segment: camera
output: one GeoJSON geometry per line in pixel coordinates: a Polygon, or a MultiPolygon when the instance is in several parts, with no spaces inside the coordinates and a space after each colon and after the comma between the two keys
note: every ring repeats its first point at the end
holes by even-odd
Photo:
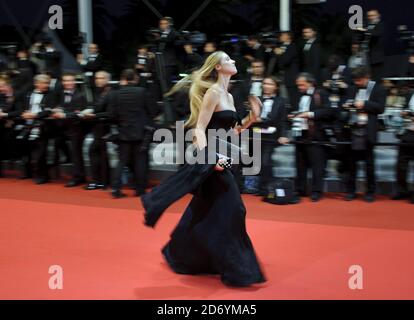
{"type": "Polygon", "coordinates": [[[219,43],[221,47],[227,47],[231,46],[231,47],[236,45],[245,44],[247,41],[248,37],[237,34],[221,34],[220,37],[221,41],[219,43]]]}
{"type": "Polygon", "coordinates": [[[355,101],[353,100],[347,100],[345,104],[344,105],[343,111],[341,116],[342,120],[346,120],[344,122],[348,124],[350,128],[361,128],[366,126],[368,122],[368,116],[365,112],[361,111],[354,106],[355,101]]]}
{"type": "Polygon", "coordinates": [[[410,31],[406,25],[400,25],[397,29],[399,36],[400,41],[405,43],[406,44],[408,48],[407,50],[409,54],[414,54],[414,31],[410,31]]]}
{"type": "Polygon", "coordinates": [[[180,32],[179,33],[179,39],[177,42],[178,45],[182,45],[190,43],[191,45],[196,46],[200,46],[204,44],[207,40],[207,35],[198,31],[182,31],[180,32]]]}
{"type": "Polygon", "coordinates": [[[290,115],[293,116],[290,120],[292,124],[291,125],[292,138],[298,138],[302,137],[303,133],[302,134],[303,131],[308,129],[308,124],[307,119],[294,117],[301,113],[302,112],[296,111],[295,112],[291,112],[290,115]]]}
{"type": "Polygon", "coordinates": [[[259,41],[265,46],[278,47],[282,46],[283,43],[279,40],[279,34],[276,32],[264,32],[259,34],[259,41]]]}
{"type": "MultiPolygon", "coordinates": [[[[16,54],[18,50],[18,44],[14,43],[1,43],[0,46],[0,72],[5,71],[16,68],[16,54]]],[[[14,74],[10,74],[11,77],[14,74]]]]}

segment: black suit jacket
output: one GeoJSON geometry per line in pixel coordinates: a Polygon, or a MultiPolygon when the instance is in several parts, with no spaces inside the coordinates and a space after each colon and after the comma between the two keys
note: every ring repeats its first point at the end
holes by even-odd
{"type": "MultiPolygon", "coordinates": [[[[51,113],[51,111],[56,105],[55,96],[49,92],[46,92],[44,95],[42,100],[40,104],[41,112],[38,113],[37,119],[45,119],[49,117],[51,113]]],[[[33,92],[32,90],[26,97],[25,101],[23,104],[23,110],[21,111],[30,110],[31,106],[30,105],[31,96],[33,92]]]]}
{"type": "Polygon", "coordinates": [[[91,72],[96,73],[96,72],[101,70],[103,66],[103,59],[101,55],[102,54],[98,54],[94,61],[90,60],[83,66],[82,67],[85,72],[91,72]]]}
{"type": "Polygon", "coordinates": [[[136,87],[130,85],[122,87],[116,92],[110,95],[109,108],[110,119],[118,126],[119,136],[119,140],[124,141],[141,141],[144,137],[145,126],[151,124],[152,114],[151,105],[151,101],[144,88],[136,87]]]}
{"type": "Polygon", "coordinates": [[[54,78],[58,78],[61,76],[62,62],[62,54],[58,51],[49,52],[45,51],[43,51],[36,54],[38,58],[43,59],[45,63],[45,71],[50,73],[54,78]]]}
{"type": "Polygon", "coordinates": [[[320,75],[322,67],[322,49],[320,44],[318,40],[315,40],[310,49],[307,51],[304,50],[304,46],[302,49],[302,71],[307,72],[311,74],[319,81],[320,81],[320,75]]]}
{"type": "MultiPolygon", "coordinates": [[[[368,136],[368,142],[374,145],[377,141],[378,123],[378,115],[383,113],[385,109],[386,99],[387,93],[385,88],[381,84],[376,83],[371,93],[370,99],[366,102],[363,111],[368,114],[368,122],[367,126],[368,136]]],[[[348,95],[349,99],[355,99],[357,93],[359,89],[356,87],[350,87],[348,95]]]]}
{"type": "MultiPolygon", "coordinates": [[[[271,112],[268,115],[266,120],[265,118],[262,122],[253,124],[253,127],[267,128],[274,127],[278,130],[273,134],[265,134],[264,137],[269,136],[273,139],[275,143],[278,138],[286,136],[285,130],[287,119],[287,110],[286,106],[287,102],[283,97],[275,96],[271,112]]],[[[263,102],[263,99],[260,100],[263,102]]]]}
{"type": "Polygon", "coordinates": [[[176,66],[177,64],[176,49],[176,42],[178,37],[178,33],[173,29],[171,29],[171,30],[167,37],[164,38],[160,36],[158,50],[163,53],[164,63],[165,66],[176,66]]]}
{"type": "Polygon", "coordinates": [[[102,121],[107,120],[109,117],[109,107],[110,97],[113,92],[112,88],[108,86],[102,89],[97,89],[97,93],[96,91],[95,94],[93,105],[94,112],[97,120],[102,121]]]}
{"type": "MultiPolygon", "coordinates": [[[[331,108],[329,99],[328,95],[325,90],[316,89],[313,93],[310,106],[309,111],[314,113],[314,118],[310,120],[314,122],[314,130],[313,135],[309,138],[316,141],[325,141],[325,136],[324,129],[326,124],[334,120],[336,115],[335,110],[331,108]]],[[[298,110],[299,105],[296,109],[298,110]]]]}
{"type": "Polygon", "coordinates": [[[383,63],[385,58],[384,47],[385,49],[384,40],[384,33],[385,29],[384,24],[383,22],[380,22],[375,26],[376,27],[368,32],[370,36],[369,47],[369,58],[370,64],[374,64],[383,63]]]}
{"type": "Polygon", "coordinates": [[[79,120],[79,117],[77,116],[77,112],[84,110],[87,106],[87,101],[86,97],[84,93],[78,89],[75,89],[70,103],[65,103],[65,97],[64,90],[61,90],[58,94],[58,105],[64,110],[67,119],[78,120],[79,120]]]}
{"type": "Polygon", "coordinates": [[[283,54],[278,56],[273,53],[269,63],[269,68],[267,72],[269,75],[278,73],[282,75],[284,82],[287,87],[292,87],[296,85],[296,79],[299,73],[300,69],[300,60],[297,48],[295,44],[291,43],[291,44],[287,46],[286,50],[283,54]]]}
{"type": "MultiPolygon", "coordinates": [[[[7,97],[2,94],[0,94],[0,109],[2,109],[2,112],[8,114],[7,117],[3,118],[2,119],[13,119],[17,117],[21,114],[22,110],[20,109],[22,108],[21,104],[15,97],[10,101],[8,101],[7,97]]],[[[1,122],[1,118],[0,121],[1,122]]]]}
{"type": "Polygon", "coordinates": [[[279,57],[278,64],[279,70],[283,71],[285,84],[288,88],[296,85],[296,79],[299,73],[299,69],[300,61],[299,56],[296,45],[292,43],[287,48],[284,54],[279,57]]]}

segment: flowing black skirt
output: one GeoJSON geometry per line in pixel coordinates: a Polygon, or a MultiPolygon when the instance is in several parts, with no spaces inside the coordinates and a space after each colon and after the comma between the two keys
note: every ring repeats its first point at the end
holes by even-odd
{"type": "Polygon", "coordinates": [[[142,202],[146,212],[147,224],[154,225],[163,211],[173,200],[181,197],[184,192],[185,179],[190,173],[199,174],[195,179],[197,186],[191,193],[195,194],[177,226],[173,232],[169,241],[162,251],[167,262],[176,273],[183,274],[219,274],[225,285],[242,287],[264,282],[265,279],[261,270],[251,241],[247,233],[245,224],[246,210],[241,198],[239,190],[232,172],[228,170],[221,172],[214,171],[214,166],[190,165],[185,165],[175,176],[171,177],[164,183],[154,189],[154,193],[149,193],[142,197],[142,202]],[[162,194],[168,198],[167,200],[160,198],[162,194]],[[184,184],[181,179],[181,186],[180,188],[180,178],[184,178],[184,184]]]}

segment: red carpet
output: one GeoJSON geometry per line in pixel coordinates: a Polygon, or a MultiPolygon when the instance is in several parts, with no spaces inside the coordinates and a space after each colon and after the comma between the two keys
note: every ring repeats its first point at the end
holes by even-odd
{"type": "Polygon", "coordinates": [[[245,289],[233,289],[224,287],[217,277],[175,275],[164,262],[160,252],[190,198],[182,200],[169,209],[155,230],[145,228],[142,223],[142,208],[137,197],[113,201],[105,191],[89,192],[79,189],[65,189],[62,184],[36,186],[29,181],[0,179],[0,299],[414,299],[414,205],[382,199],[371,205],[358,200],[349,204],[332,196],[317,204],[306,201],[299,205],[282,207],[269,205],[252,196],[243,196],[248,210],[248,230],[268,279],[266,284],[245,289]],[[348,286],[348,270],[351,265],[360,265],[364,270],[363,290],[350,290],[348,286]],[[63,290],[51,290],[48,286],[51,265],[60,265],[63,269],[63,290]]]}

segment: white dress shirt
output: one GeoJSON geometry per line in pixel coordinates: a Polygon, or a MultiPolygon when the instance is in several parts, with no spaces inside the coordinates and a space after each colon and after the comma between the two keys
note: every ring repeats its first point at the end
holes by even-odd
{"type": "Polygon", "coordinates": [[[41,107],[40,107],[44,94],[40,92],[36,91],[35,91],[31,94],[30,101],[30,112],[36,114],[38,114],[40,111],[41,113],[41,107]]]}

